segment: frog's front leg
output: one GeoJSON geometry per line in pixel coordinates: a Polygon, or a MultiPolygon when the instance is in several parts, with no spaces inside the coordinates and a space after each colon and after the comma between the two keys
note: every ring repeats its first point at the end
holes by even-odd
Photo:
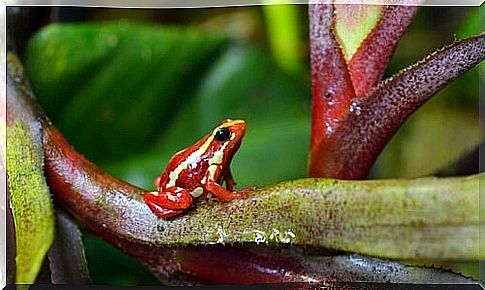
{"type": "Polygon", "coordinates": [[[143,197],[145,202],[154,213],[163,218],[169,218],[177,215],[181,213],[192,205],[193,201],[192,197],[188,191],[182,188],[176,187],[165,188],[163,191],[157,191],[147,192],[143,197]]]}
{"type": "Polygon", "coordinates": [[[232,191],[234,191],[236,183],[235,182],[230,169],[229,167],[226,172],[225,172],[223,176],[223,180],[225,181],[227,190],[232,191]]]}
{"type": "MultiPolygon", "coordinates": [[[[226,187],[228,191],[234,192],[236,183],[235,182],[231,172],[229,168],[225,173],[223,177],[223,179],[226,183],[226,187]]],[[[246,193],[253,191],[256,189],[256,186],[252,186],[236,191],[238,195],[245,197],[246,195],[246,193]]]]}
{"type": "MultiPolygon", "coordinates": [[[[222,201],[230,201],[234,199],[242,199],[246,198],[246,194],[243,192],[239,192],[231,190],[225,188],[216,182],[213,176],[218,176],[222,170],[221,166],[217,164],[212,164],[209,169],[204,179],[204,187],[206,191],[210,192],[217,198],[222,201]]],[[[227,184],[227,173],[223,177],[227,184]]],[[[231,183],[232,181],[232,188],[234,185],[234,180],[228,182],[231,183]]],[[[232,174],[231,177],[232,179],[232,174]]]]}
{"type": "Polygon", "coordinates": [[[160,183],[161,179],[161,176],[158,176],[155,180],[155,182],[154,180],[155,185],[160,192],[161,189],[160,183]]]}

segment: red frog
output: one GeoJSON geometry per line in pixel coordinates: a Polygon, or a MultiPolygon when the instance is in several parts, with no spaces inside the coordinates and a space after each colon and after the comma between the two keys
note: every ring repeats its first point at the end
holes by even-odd
{"type": "Polygon", "coordinates": [[[245,198],[245,190],[239,191],[234,191],[235,182],[230,170],[230,163],[235,153],[240,147],[246,128],[246,121],[226,119],[219,124],[213,131],[191,146],[178,152],[172,157],[163,173],[155,180],[158,191],[147,192],[144,196],[144,200],[150,209],[158,216],[166,219],[179,215],[188,209],[196,200],[207,197],[211,194],[221,201],[228,201],[245,198]],[[221,185],[225,180],[226,188],[221,185]]]}

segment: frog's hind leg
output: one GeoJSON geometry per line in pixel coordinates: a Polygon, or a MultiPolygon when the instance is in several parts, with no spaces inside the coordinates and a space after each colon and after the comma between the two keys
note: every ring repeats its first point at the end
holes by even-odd
{"type": "Polygon", "coordinates": [[[177,210],[167,209],[162,207],[157,204],[152,202],[146,201],[147,206],[149,207],[151,211],[157,215],[159,217],[166,219],[174,217],[179,215],[183,213],[186,210],[177,210]]]}
{"type": "Polygon", "coordinates": [[[192,205],[193,199],[189,192],[184,189],[176,187],[171,187],[173,188],[168,188],[164,191],[155,191],[146,193],[143,198],[145,202],[153,212],[162,217],[166,218],[171,217],[177,215],[181,213],[192,205]]]}
{"type": "Polygon", "coordinates": [[[176,187],[170,187],[163,191],[159,191],[147,192],[144,197],[145,202],[152,202],[164,208],[169,209],[175,210],[186,209],[192,205],[193,199],[190,193],[186,190],[182,188],[176,187]]]}

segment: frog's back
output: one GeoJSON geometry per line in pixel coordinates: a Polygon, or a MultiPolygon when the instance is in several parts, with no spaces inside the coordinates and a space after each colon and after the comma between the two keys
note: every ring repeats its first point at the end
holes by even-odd
{"type": "Polygon", "coordinates": [[[159,186],[163,188],[168,188],[174,186],[180,187],[190,191],[196,187],[200,187],[209,167],[209,161],[214,154],[212,150],[208,150],[207,138],[203,138],[193,146],[187,148],[178,152],[172,157],[163,173],[162,173],[159,186]]]}

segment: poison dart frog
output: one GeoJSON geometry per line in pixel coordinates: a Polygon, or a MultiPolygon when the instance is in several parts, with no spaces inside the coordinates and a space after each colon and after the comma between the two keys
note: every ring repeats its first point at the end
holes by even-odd
{"type": "Polygon", "coordinates": [[[146,204],[157,216],[167,219],[179,215],[191,207],[196,200],[209,197],[211,195],[222,201],[230,201],[234,199],[242,199],[246,197],[245,192],[251,188],[239,191],[234,191],[235,182],[230,170],[230,164],[235,152],[239,149],[246,130],[246,121],[226,119],[219,124],[213,131],[191,146],[176,153],[170,160],[166,168],[156,180],[157,191],[146,192],[143,197],[146,204]],[[221,185],[225,182],[226,188],[221,185]]]}

